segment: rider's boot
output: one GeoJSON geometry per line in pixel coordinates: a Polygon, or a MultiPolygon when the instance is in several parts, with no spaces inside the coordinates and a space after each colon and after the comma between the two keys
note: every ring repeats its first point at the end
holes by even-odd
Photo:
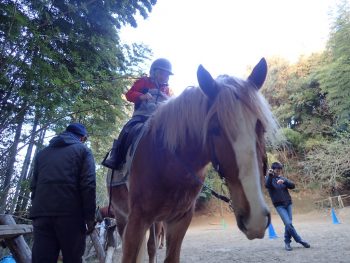
{"type": "Polygon", "coordinates": [[[118,149],[119,143],[117,139],[115,139],[111,150],[106,156],[102,162],[102,165],[111,169],[118,169],[120,165],[119,160],[119,154],[118,149]]]}

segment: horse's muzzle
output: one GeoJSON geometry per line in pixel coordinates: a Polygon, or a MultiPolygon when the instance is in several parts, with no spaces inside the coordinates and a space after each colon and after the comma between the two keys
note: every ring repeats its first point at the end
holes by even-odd
{"type": "Polygon", "coordinates": [[[263,238],[265,233],[266,228],[268,227],[271,221],[271,215],[270,213],[267,209],[264,216],[263,214],[264,221],[263,224],[265,225],[250,226],[246,223],[248,218],[243,215],[238,215],[236,218],[238,227],[247,237],[247,238],[251,240],[257,238],[263,238]]]}

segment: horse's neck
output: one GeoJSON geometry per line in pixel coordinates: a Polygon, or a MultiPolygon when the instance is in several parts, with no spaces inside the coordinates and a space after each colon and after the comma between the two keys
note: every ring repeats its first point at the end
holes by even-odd
{"type": "Polygon", "coordinates": [[[184,149],[180,149],[175,153],[178,159],[193,170],[193,171],[197,171],[203,169],[210,161],[210,157],[209,153],[207,149],[202,147],[202,145],[192,145],[189,143],[187,147],[184,149]]]}

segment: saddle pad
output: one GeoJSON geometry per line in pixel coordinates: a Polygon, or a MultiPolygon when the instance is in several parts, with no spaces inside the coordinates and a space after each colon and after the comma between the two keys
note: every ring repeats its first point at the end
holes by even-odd
{"type": "Polygon", "coordinates": [[[145,132],[148,128],[147,121],[144,123],[138,123],[132,127],[128,135],[126,144],[128,149],[126,156],[126,161],[121,169],[117,170],[108,169],[106,180],[107,186],[110,187],[126,184],[128,183],[128,178],[133,158],[140,140],[145,132]]]}

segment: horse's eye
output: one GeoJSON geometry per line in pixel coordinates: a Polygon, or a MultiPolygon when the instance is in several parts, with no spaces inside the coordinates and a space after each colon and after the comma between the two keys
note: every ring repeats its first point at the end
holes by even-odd
{"type": "Polygon", "coordinates": [[[219,136],[221,132],[221,129],[220,125],[217,115],[215,114],[212,118],[209,125],[209,130],[210,134],[217,136],[219,136]]]}

